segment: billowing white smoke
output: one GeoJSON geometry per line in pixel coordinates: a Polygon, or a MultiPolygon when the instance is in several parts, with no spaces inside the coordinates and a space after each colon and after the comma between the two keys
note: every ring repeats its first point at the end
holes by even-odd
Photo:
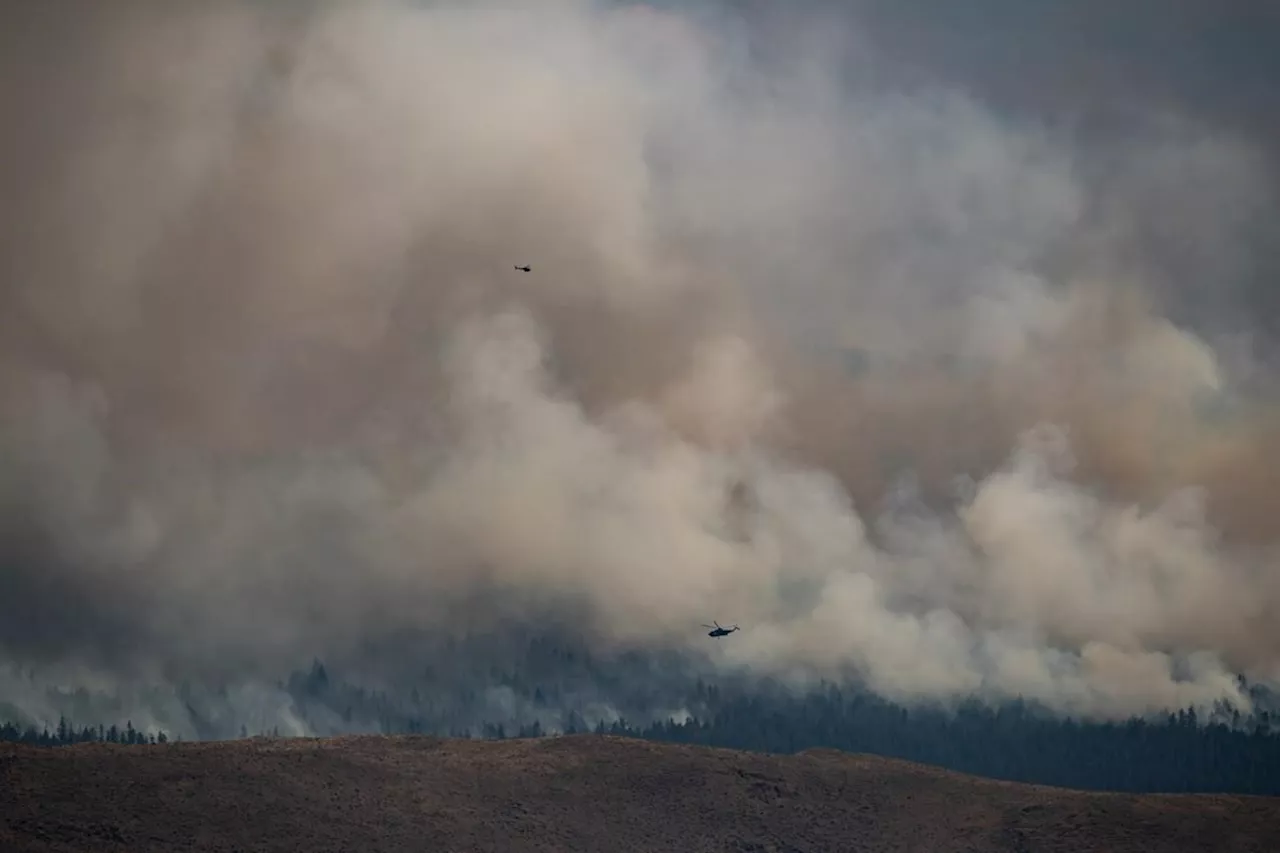
{"type": "MultiPolygon", "coordinates": [[[[7,273],[0,292],[0,555],[12,594],[0,606],[0,652],[14,664],[68,662],[140,680],[214,670],[251,678],[316,654],[353,654],[378,636],[534,619],[576,620],[601,641],[677,649],[705,643],[701,622],[730,619],[745,629],[710,651],[720,665],[788,676],[857,674],[894,699],[1027,696],[1076,714],[1119,715],[1240,697],[1233,674],[1274,680],[1280,659],[1274,531],[1256,523],[1275,433],[1266,416],[1243,408],[1233,372],[1208,341],[1167,321],[1142,294],[1142,265],[1126,255],[1124,192],[1100,211],[1072,170],[1068,143],[1005,120],[958,94],[845,94],[819,57],[796,68],[756,68],[679,13],[565,2],[552,6],[377,3],[282,17],[256,5],[129,7],[114,19],[28,15],[38,36],[77,31],[88,48],[61,68],[28,54],[8,61],[49,72],[49,92],[12,91],[68,105],[64,120],[23,130],[8,164],[50,180],[22,182],[9,214],[31,239],[0,244],[7,273]],[[1242,406],[1231,427],[1205,426],[1205,403],[1242,406]]],[[[1177,134],[1162,139],[1160,186],[1186,161],[1235,179],[1250,162],[1231,137],[1186,145],[1177,134]]],[[[1193,218],[1200,243],[1228,258],[1236,236],[1230,223],[1193,218]]],[[[1197,206],[1191,190],[1165,198],[1168,208],[1197,206]]]]}

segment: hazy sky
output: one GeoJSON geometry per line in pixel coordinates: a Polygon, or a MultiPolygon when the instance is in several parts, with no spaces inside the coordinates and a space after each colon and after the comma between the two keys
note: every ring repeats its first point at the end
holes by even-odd
{"type": "Polygon", "coordinates": [[[0,180],[0,657],[16,665],[73,662],[102,677],[169,678],[229,669],[248,679],[403,630],[579,620],[599,641],[676,649],[706,642],[699,624],[716,617],[745,627],[713,651],[721,664],[772,673],[857,673],[892,698],[1028,695],[1074,713],[1122,714],[1235,696],[1234,673],[1280,679],[1275,373],[1279,21],[1262,3],[850,3],[208,3],[9,4],[0,14],[0,180]]]}

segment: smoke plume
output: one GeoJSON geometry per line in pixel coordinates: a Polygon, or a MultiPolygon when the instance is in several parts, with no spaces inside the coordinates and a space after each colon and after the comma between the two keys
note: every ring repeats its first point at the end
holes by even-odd
{"type": "Polygon", "coordinates": [[[576,627],[604,646],[705,652],[719,668],[794,678],[855,676],[896,700],[1026,696],[1071,713],[1110,716],[1242,698],[1236,678],[1280,680],[1280,584],[1270,318],[1257,311],[1278,236],[1275,156],[1254,125],[1147,91],[1133,76],[1100,128],[1073,92],[1023,75],[1020,89],[991,89],[953,53],[913,65],[906,25],[870,2],[837,12],[797,3],[789,16],[703,4],[543,3],[121,3],[12,4],[2,16],[0,268],[0,661],[96,679],[264,678],[316,655],[356,657],[380,641],[424,631],[462,634],[514,624],[576,627]],[[743,630],[713,645],[699,625],[714,618],[743,630]]]}

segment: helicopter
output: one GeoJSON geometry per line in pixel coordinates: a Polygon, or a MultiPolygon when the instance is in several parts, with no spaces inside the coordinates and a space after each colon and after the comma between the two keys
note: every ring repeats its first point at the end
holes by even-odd
{"type": "Polygon", "coordinates": [[[526,272],[531,272],[531,265],[526,265],[522,266],[516,265],[514,269],[526,272]]]}
{"type": "Polygon", "coordinates": [[[738,626],[734,625],[728,628],[723,627],[713,620],[713,625],[703,625],[703,627],[712,628],[714,629],[707,634],[712,637],[720,637],[725,636],[735,631],[740,630],[738,626]]]}

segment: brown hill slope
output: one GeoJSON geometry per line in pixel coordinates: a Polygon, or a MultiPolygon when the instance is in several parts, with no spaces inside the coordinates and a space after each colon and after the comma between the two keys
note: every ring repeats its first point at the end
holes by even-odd
{"type": "Polygon", "coordinates": [[[1086,793],[984,780],[903,762],[824,751],[775,756],[602,737],[574,737],[489,742],[407,737],[353,737],[324,740],[267,740],[129,747],[90,745],[53,749],[0,746],[0,851],[174,850],[209,851],[716,851],[1032,851],[1043,852],[1280,851],[1280,799],[1215,796],[1134,796],[1086,793]]]}

